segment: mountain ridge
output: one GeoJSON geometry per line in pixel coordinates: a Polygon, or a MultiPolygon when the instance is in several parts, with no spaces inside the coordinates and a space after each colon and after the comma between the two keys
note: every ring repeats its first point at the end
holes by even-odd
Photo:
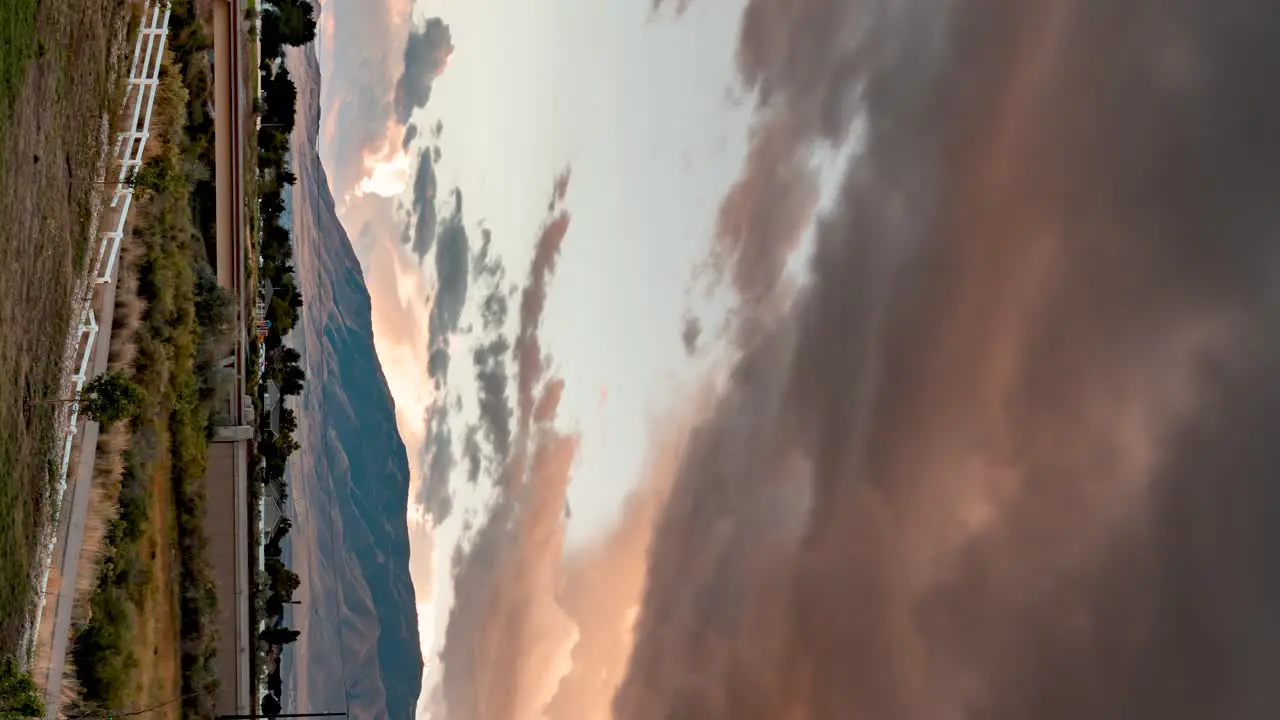
{"type": "Polygon", "coordinates": [[[298,612],[294,621],[302,635],[290,656],[292,699],[296,709],[307,711],[348,709],[354,718],[405,720],[413,717],[421,684],[422,664],[414,592],[410,576],[407,516],[409,477],[407,453],[396,427],[394,402],[374,348],[370,300],[361,266],[337,214],[324,168],[318,156],[320,70],[313,48],[290,51],[288,66],[298,88],[298,116],[291,149],[291,165],[298,179],[291,194],[296,266],[305,302],[294,340],[302,354],[307,381],[299,412],[300,450],[290,462],[289,477],[296,522],[288,551],[304,583],[297,597],[310,612],[298,612]]]}

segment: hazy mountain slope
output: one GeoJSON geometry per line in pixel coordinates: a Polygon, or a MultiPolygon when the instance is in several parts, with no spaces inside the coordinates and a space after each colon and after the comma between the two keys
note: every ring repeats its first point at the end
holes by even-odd
{"type": "Polygon", "coordinates": [[[361,268],[338,217],[316,146],[319,123],[319,68],[311,49],[290,56],[291,73],[298,85],[298,127],[294,134],[292,165],[299,179],[292,196],[297,268],[305,298],[302,320],[293,340],[303,353],[308,382],[300,413],[300,451],[290,465],[293,512],[297,519],[290,552],[304,583],[296,625],[304,633],[293,654],[297,710],[342,710],[344,685],[351,699],[353,717],[411,719],[420,689],[422,665],[414,593],[410,578],[406,512],[409,477],[406,451],[396,429],[393,400],[374,349],[369,300],[361,268]]]}

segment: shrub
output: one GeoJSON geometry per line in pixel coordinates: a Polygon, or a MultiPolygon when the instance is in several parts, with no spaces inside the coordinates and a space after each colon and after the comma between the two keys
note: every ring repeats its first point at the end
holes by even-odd
{"type": "Polygon", "coordinates": [[[45,707],[38,688],[29,673],[22,671],[16,659],[12,657],[0,658],[0,720],[18,720],[28,718],[43,718],[45,714],[45,707]]]}

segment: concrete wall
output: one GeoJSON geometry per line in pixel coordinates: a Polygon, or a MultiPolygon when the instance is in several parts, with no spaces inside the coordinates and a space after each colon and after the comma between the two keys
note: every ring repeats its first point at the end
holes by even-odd
{"type": "Polygon", "coordinates": [[[233,290],[235,283],[235,270],[232,248],[236,230],[230,219],[234,217],[233,166],[232,151],[234,147],[232,95],[236,79],[232,75],[231,59],[234,52],[231,31],[231,6],[225,2],[215,2],[214,7],[214,109],[215,168],[214,177],[216,197],[216,240],[217,254],[215,268],[219,284],[233,290]]]}
{"type": "Polygon", "coordinates": [[[206,493],[205,531],[208,541],[208,556],[217,586],[219,644],[217,659],[218,674],[221,684],[217,705],[219,714],[248,714],[253,691],[249,674],[251,643],[249,623],[249,598],[251,587],[249,575],[247,445],[243,442],[211,443],[205,479],[206,493]]]}
{"type": "MultiPolygon", "coordinates": [[[[216,707],[219,714],[249,714],[253,692],[249,670],[253,641],[249,624],[250,579],[250,541],[248,497],[248,445],[245,438],[253,433],[247,427],[220,428],[211,446],[205,480],[207,500],[205,526],[209,558],[217,585],[219,645],[217,663],[221,687],[216,707]]],[[[240,112],[242,85],[239,68],[241,0],[217,0],[214,4],[214,99],[216,222],[216,257],[214,261],[218,282],[236,295],[241,312],[237,316],[243,327],[243,247],[245,235],[240,160],[246,126],[240,112]]],[[[239,426],[243,420],[244,374],[243,331],[231,362],[236,372],[235,388],[226,400],[232,426],[239,426]]]]}
{"type": "Polygon", "coordinates": [[[227,415],[234,426],[245,422],[244,412],[245,374],[246,293],[244,288],[245,260],[248,233],[242,170],[244,144],[250,129],[246,110],[248,106],[241,69],[242,33],[241,0],[217,0],[214,4],[214,42],[213,75],[215,167],[214,172],[216,220],[215,226],[216,256],[213,261],[219,284],[231,291],[237,300],[237,324],[240,329],[231,361],[236,374],[234,389],[225,399],[227,415]]]}

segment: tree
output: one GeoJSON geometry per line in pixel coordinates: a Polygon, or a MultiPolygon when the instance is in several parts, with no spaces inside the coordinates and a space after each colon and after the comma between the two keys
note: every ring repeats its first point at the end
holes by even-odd
{"type": "Polygon", "coordinates": [[[260,707],[262,716],[270,717],[274,717],[279,715],[282,711],[282,705],[276,696],[269,694],[263,697],[260,707]]]}
{"type": "Polygon", "coordinates": [[[225,339],[229,342],[233,340],[236,320],[236,299],[232,292],[219,283],[213,270],[206,262],[195,263],[195,308],[197,324],[202,328],[202,333],[216,341],[225,339]]]}
{"type": "Polygon", "coordinates": [[[299,636],[301,632],[285,627],[271,627],[262,631],[259,637],[263,641],[271,645],[280,647],[295,642],[299,636]]]}
{"type": "Polygon", "coordinates": [[[271,60],[279,58],[282,54],[284,44],[281,32],[281,20],[279,12],[273,7],[267,6],[261,13],[259,24],[259,36],[260,48],[263,58],[261,66],[264,71],[270,67],[271,60]]]}
{"type": "Polygon", "coordinates": [[[293,593],[300,587],[300,578],[297,574],[285,567],[279,575],[276,587],[282,596],[292,600],[293,593]]]}
{"type": "Polygon", "coordinates": [[[183,178],[177,171],[173,163],[167,156],[156,156],[146,161],[129,176],[127,183],[136,191],[152,194],[159,194],[171,189],[183,178]]]}
{"type": "Polygon", "coordinates": [[[297,313],[290,305],[286,296],[282,297],[281,293],[277,292],[268,300],[265,316],[271,323],[272,328],[279,336],[284,336],[290,333],[296,323],[297,313]]]}
{"type": "Polygon", "coordinates": [[[283,694],[283,688],[282,677],[278,663],[272,672],[268,674],[267,681],[268,692],[272,695],[279,697],[283,694]]]}
{"type": "Polygon", "coordinates": [[[290,266],[293,258],[292,239],[290,232],[276,222],[274,218],[269,219],[265,214],[262,232],[262,253],[265,259],[275,266],[277,270],[270,278],[274,283],[282,279],[285,275],[282,271],[290,266]]]}
{"type": "Polygon", "coordinates": [[[295,287],[291,287],[292,292],[290,293],[287,301],[290,308],[296,311],[301,309],[304,303],[301,292],[295,287]]]}
{"type": "Polygon", "coordinates": [[[307,0],[279,0],[276,4],[279,14],[279,25],[280,37],[284,44],[298,47],[306,44],[314,40],[316,36],[317,24],[313,4],[307,0]]]}
{"type": "Polygon", "coordinates": [[[98,422],[105,428],[120,420],[133,418],[138,414],[143,398],[141,389],[124,372],[114,371],[96,376],[85,385],[79,396],[80,412],[90,419],[98,422]]]}
{"type": "Polygon", "coordinates": [[[292,409],[286,408],[281,411],[280,426],[280,431],[281,435],[287,435],[291,436],[297,429],[297,419],[296,414],[292,409]]]}
{"type": "Polygon", "coordinates": [[[44,718],[45,708],[38,688],[30,674],[21,670],[16,659],[11,657],[7,657],[0,661],[0,720],[19,720],[29,718],[44,718]]]}
{"type": "Polygon", "coordinates": [[[286,517],[282,517],[277,525],[273,530],[269,541],[279,543],[288,533],[292,527],[292,522],[290,518],[286,517]]]}
{"type": "Polygon", "coordinates": [[[301,395],[305,378],[305,371],[295,362],[291,362],[285,361],[280,364],[280,378],[279,389],[282,395],[287,396],[294,396],[301,395]]]}
{"type": "Polygon", "coordinates": [[[277,126],[286,131],[292,130],[295,120],[297,96],[296,86],[290,76],[287,67],[282,65],[273,73],[264,79],[262,85],[263,100],[265,105],[264,122],[277,126]]]}
{"type": "Polygon", "coordinates": [[[260,163],[276,165],[283,165],[284,157],[289,148],[289,133],[280,128],[270,125],[263,125],[258,128],[258,142],[260,153],[260,163]]]}
{"type": "Polygon", "coordinates": [[[275,445],[281,457],[287,458],[295,452],[300,449],[300,444],[290,435],[282,434],[277,437],[275,445]]]}
{"type": "MultiPolygon", "coordinates": [[[[264,472],[269,482],[283,478],[286,465],[286,458],[277,456],[273,453],[269,454],[264,453],[264,472]]],[[[282,502],[286,498],[283,492],[280,498],[282,502]]]]}
{"type": "Polygon", "coordinates": [[[277,189],[273,190],[267,190],[261,193],[259,200],[259,208],[264,217],[269,217],[273,218],[278,217],[283,213],[285,208],[281,192],[277,189]]]}
{"type": "Polygon", "coordinates": [[[266,563],[273,568],[267,572],[270,577],[270,592],[265,603],[265,609],[268,616],[279,616],[283,611],[284,603],[291,601],[294,593],[300,585],[300,577],[284,566],[278,555],[268,555],[266,563]]]}

